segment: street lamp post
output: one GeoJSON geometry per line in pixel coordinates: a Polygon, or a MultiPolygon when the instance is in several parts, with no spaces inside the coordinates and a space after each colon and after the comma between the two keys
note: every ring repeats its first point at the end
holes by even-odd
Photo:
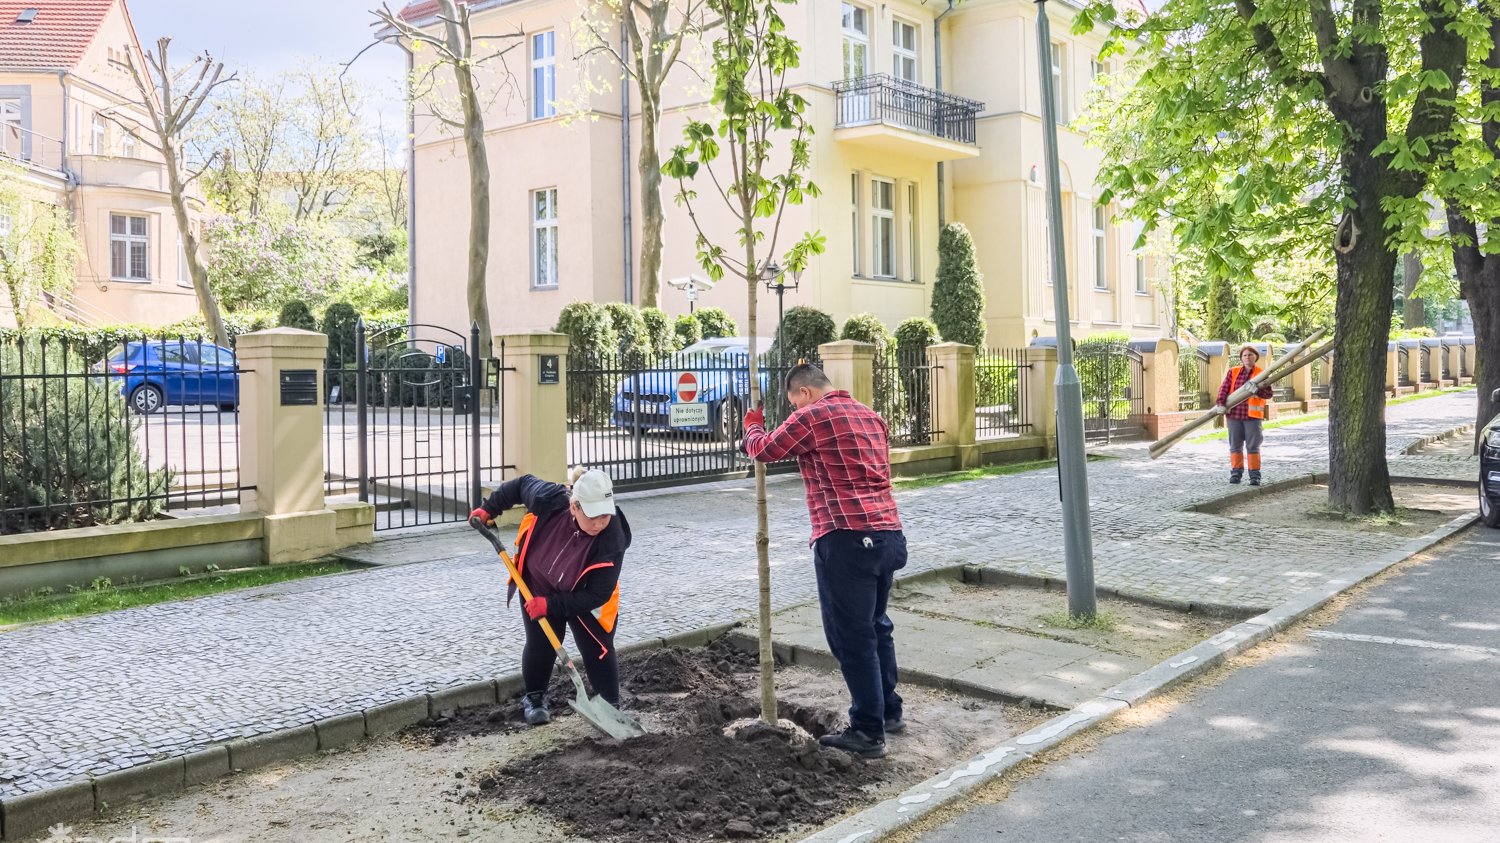
{"type": "Polygon", "coordinates": [[[1045,0],[1036,0],[1038,52],[1043,113],[1043,133],[1047,190],[1058,365],[1055,382],[1059,465],[1069,613],[1074,617],[1091,617],[1097,613],[1089,506],[1081,386],[1074,363],[1071,337],[1057,142],[1057,110],[1049,67],[1051,51],[1050,27],[1045,0]]]}
{"type": "Polygon", "coordinates": [[[784,271],[772,261],[762,270],[761,277],[765,282],[767,290],[776,293],[778,304],[778,319],[776,336],[780,339],[784,321],[784,295],[787,290],[795,291],[799,289],[802,271],[798,269],[784,271]],[[792,279],[790,284],[786,283],[787,272],[791,273],[792,279]]]}

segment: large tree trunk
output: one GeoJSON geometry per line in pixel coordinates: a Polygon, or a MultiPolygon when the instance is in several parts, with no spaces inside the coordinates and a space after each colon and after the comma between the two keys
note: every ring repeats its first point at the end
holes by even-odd
{"type": "Polygon", "coordinates": [[[1403,281],[1403,326],[1408,330],[1426,327],[1425,302],[1414,294],[1423,270],[1420,256],[1414,253],[1407,253],[1402,257],[1403,281]]]}
{"type": "Polygon", "coordinates": [[[1500,256],[1483,255],[1478,247],[1477,225],[1451,204],[1448,209],[1449,231],[1464,241],[1453,248],[1455,272],[1459,280],[1461,295],[1469,307],[1474,327],[1477,365],[1473,375],[1478,389],[1475,434],[1475,445],[1484,425],[1500,410],[1500,406],[1491,400],[1491,394],[1500,387],[1500,256]]]}
{"type": "Polygon", "coordinates": [[[641,216],[642,240],[638,266],[641,303],[643,307],[658,307],[664,246],[664,214],[661,196],[662,173],[656,133],[659,116],[655,107],[649,105],[643,96],[641,146],[638,159],[641,188],[641,216]]]}
{"type": "Polygon", "coordinates": [[[1342,158],[1348,192],[1357,202],[1344,226],[1352,224],[1357,232],[1344,231],[1337,248],[1337,295],[1335,308],[1337,373],[1332,382],[1329,422],[1329,503],[1332,508],[1357,516],[1394,510],[1385,451],[1386,434],[1384,417],[1386,361],[1393,304],[1393,290],[1396,255],[1386,246],[1385,214],[1380,207],[1380,197],[1387,192],[1388,173],[1384,161],[1373,154],[1374,147],[1386,137],[1386,112],[1378,101],[1358,112],[1359,124],[1350,128],[1355,138],[1342,158]]]}
{"type": "Polygon", "coordinates": [[[215,344],[225,348],[229,347],[229,339],[220,308],[211,290],[206,269],[199,257],[197,237],[191,232],[187,207],[186,190],[180,171],[181,161],[179,152],[170,139],[162,138],[162,151],[168,176],[169,189],[175,220],[182,237],[191,280],[206,327],[212,334],[215,344]]]}

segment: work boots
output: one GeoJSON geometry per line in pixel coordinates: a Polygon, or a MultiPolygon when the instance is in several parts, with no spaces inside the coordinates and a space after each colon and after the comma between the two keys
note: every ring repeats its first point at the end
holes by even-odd
{"type": "Polygon", "coordinates": [[[842,750],[867,759],[880,758],[886,756],[886,745],[883,737],[877,737],[851,727],[840,733],[828,735],[819,738],[819,742],[822,746],[842,750]]]}
{"type": "Polygon", "coordinates": [[[1243,475],[1243,469],[1235,468],[1230,471],[1229,483],[1237,485],[1241,483],[1243,475]]]}
{"type": "Polygon", "coordinates": [[[545,692],[525,693],[522,698],[522,706],[524,718],[527,724],[533,726],[546,724],[550,722],[550,714],[548,710],[548,700],[545,692]]]}
{"type": "Polygon", "coordinates": [[[1262,484],[1261,471],[1253,469],[1249,471],[1249,485],[1257,487],[1262,484]]]}

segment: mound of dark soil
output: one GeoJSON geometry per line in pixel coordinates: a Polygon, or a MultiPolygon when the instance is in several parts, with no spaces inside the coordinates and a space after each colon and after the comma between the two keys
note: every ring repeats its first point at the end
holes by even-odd
{"type": "Polygon", "coordinates": [[[866,764],[842,752],[822,748],[809,738],[764,729],[749,741],[731,739],[706,723],[710,730],[692,735],[649,735],[621,743],[585,742],[478,775],[481,798],[519,799],[566,823],[576,834],[598,840],[692,841],[709,839],[766,837],[787,831],[795,824],[822,824],[861,797],[860,788],[878,780],[883,765],[866,764]]]}
{"type": "Polygon", "coordinates": [[[702,653],[694,653],[674,648],[649,651],[634,659],[627,659],[622,666],[621,684],[623,689],[636,694],[651,693],[685,693],[695,695],[720,695],[734,693],[738,688],[730,670],[720,670],[713,660],[704,658],[702,653]]]}

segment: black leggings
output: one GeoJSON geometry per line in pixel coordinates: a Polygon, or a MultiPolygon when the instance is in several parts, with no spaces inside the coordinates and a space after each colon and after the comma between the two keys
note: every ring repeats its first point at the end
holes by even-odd
{"type": "MultiPolygon", "coordinates": [[[[613,632],[606,632],[592,615],[571,618],[565,625],[573,631],[573,638],[581,657],[577,661],[584,670],[595,693],[614,705],[619,704],[619,679],[613,632]]],[[[558,659],[539,622],[524,616],[526,636],[522,665],[523,682],[527,693],[546,690],[558,659]]],[[[553,630],[566,641],[566,630],[562,624],[552,621],[553,630]]]]}

